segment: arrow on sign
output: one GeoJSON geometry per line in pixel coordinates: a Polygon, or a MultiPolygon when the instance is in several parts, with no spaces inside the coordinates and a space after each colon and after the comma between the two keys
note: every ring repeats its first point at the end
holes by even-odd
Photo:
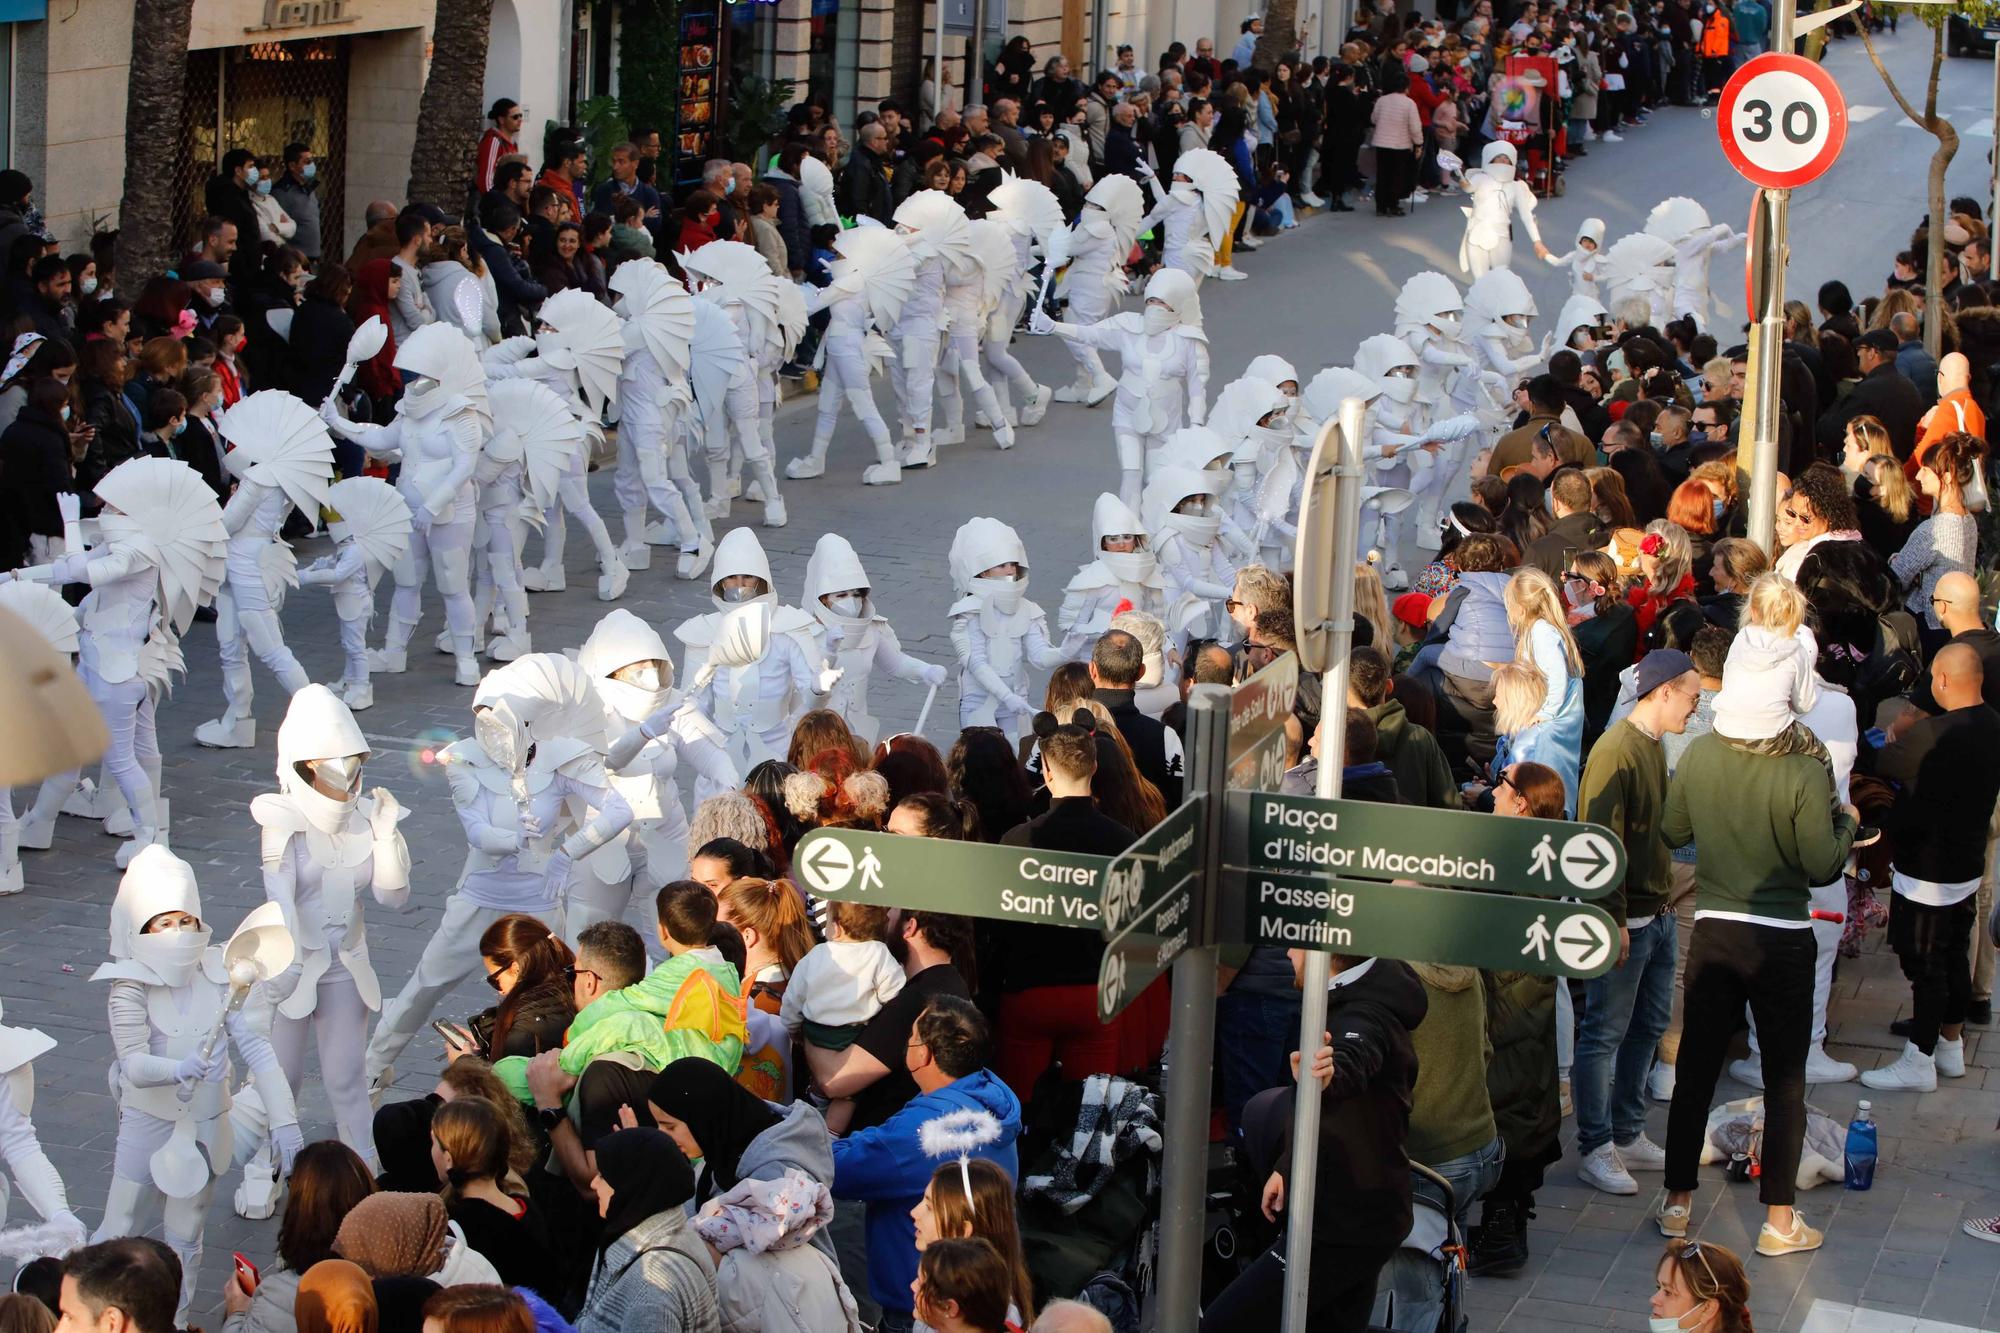
{"type": "Polygon", "coordinates": [[[824,894],[836,894],[845,888],[853,875],[854,863],[849,849],[837,842],[827,841],[821,843],[801,860],[801,868],[808,883],[815,891],[824,894]]]}
{"type": "Polygon", "coordinates": [[[1555,929],[1553,941],[1558,956],[1565,964],[1587,973],[1602,964],[1613,947],[1612,938],[1602,923],[1593,916],[1579,913],[1565,918],[1555,929]]]}
{"type": "Polygon", "coordinates": [[[1587,892],[1599,888],[1610,880],[1616,868],[1616,854],[1603,837],[1586,830],[1565,840],[1560,857],[1561,866],[1565,877],[1578,891],[1587,892]]]}

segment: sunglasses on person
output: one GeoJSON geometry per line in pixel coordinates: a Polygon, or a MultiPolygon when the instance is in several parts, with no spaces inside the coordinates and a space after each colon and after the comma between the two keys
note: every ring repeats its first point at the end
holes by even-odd
{"type": "Polygon", "coordinates": [[[1685,1240],[1680,1252],[1680,1258],[1684,1261],[1690,1256],[1701,1264],[1708,1278],[1711,1291],[1720,1291],[1720,1284],[1705,1253],[1703,1243],[1696,1239],[1685,1240]]]}
{"type": "Polygon", "coordinates": [[[488,985],[493,988],[496,992],[502,989],[501,977],[507,969],[503,968],[485,972],[485,979],[488,985]]]}
{"type": "Polygon", "coordinates": [[[1271,645],[1252,641],[1245,644],[1246,655],[1261,655],[1262,659],[1267,662],[1275,658],[1279,650],[1271,645]]]}
{"type": "Polygon", "coordinates": [[[566,979],[572,983],[580,976],[590,976],[600,981],[602,980],[601,974],[589,969],[586,969],[572,965],[564,968],[563,973],[566,979]]]}

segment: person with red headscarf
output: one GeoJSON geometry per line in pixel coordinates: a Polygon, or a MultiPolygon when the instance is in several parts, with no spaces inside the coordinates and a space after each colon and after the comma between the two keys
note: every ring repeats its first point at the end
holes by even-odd
{"type": "Polygon", "coordinates": [[[359,364],[353,382],[368,393],[375,406],[378,420],[385,419],[384,411],[401,393],[401,377],[394,364],[397,349],[390,312],[402,279],[390,259],[374,259],[363,263],[354,270],[354,286],[346,311],[358,326],[371,316],[379,317],[387,333],[383,347],[375,356],[359,364]]]}

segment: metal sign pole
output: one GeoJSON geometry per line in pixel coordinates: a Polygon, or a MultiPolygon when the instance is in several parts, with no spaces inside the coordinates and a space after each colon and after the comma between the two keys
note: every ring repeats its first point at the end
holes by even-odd
{"type": "Polygon", "coordinates": [[[1746,535],[1770,556],[1775,557],[1775,527],[1784,328],[1784,273],[1787,257],[1787,219],[1790,190],[1759,189],[1754,201],[1750,227],[1751,311],[1745,406],[1746,426],[1738,435],[1739,449],[1749,440],[1751,485],[1746,535]]]}
{"type": "Polygon", "coordinates": [[[945,107],[945,43],[944,39],[945,21],[945,0],[933,0],[935,23],[933,31],[932,89],[933,93],[932,124],[936,125],[945,107]]]}
{"type": "MultiPolygon", "coordinates": [[[[1989,150],[1992,188],[1991,197],[1993,206],[1988,215],[1989,221],[2000,211],[2000,47],[1996,47],[1994,59],[1994,78],[1993,147],[1989,150]]],[[[2000,243],[1989,234],[1989,279],[2000,281],[2000,243]]]]}
{"type": "MultiPolygon", "coordinates": [[[[1359,548],[1361,487],[1364,479],[1360,444],[1367,426],[1366,403],[1350,397],[1340,409],[1340,455],[1335,471],[1335,516],[1330,547],[1317,552],[1301,552],[1296,564],[1306,557],[1330,562],[1331,616],[1328,657],[1322,677],[1320,736],[1316,796],[1339,798],[1345,753],[1345,716],[1354,605],[1353,565],[1359,548]]],[[[1283,1329],[1288,1333],[1306,1333],[1321,1106],[1319,1092],[1308,1078],[1300,1084],[1295,1107],[1292,1167],[1286,1206],[1286,1282],[1283,1329]]],[[[1330,955],[1316,949],[1306,953],[1299,1043],[1302,1071],[1309,1066],[1325,1031],[1330,955]]]]}
{"type": "Polygon", "coordinates": [[[975,103],[985,104],[986,99],[983,81],[984,69],[984,47],[986,31],[988,0],[972,0],[971,14],[972,26],[969,49],[968,70],[965,98],[968,105],[975,103]]]}
{"type": "Polygon", "coordinates": [[[1214,943],[1215,888],[1220,857],[1222,806],[1230,715],[1230,693],[1224,686],[1197,686],[1189,701],[1188,794],[1209,793],[1197,901],[1198,944],[1185,950],[1172,964],[1172,1012],[1166,1076],[1158,1299],[1159,1333],[1195,1333],[1200,1323],[1201,1249],[1204,1241],[1210,1105],[1219,949],[1214,943]]]}

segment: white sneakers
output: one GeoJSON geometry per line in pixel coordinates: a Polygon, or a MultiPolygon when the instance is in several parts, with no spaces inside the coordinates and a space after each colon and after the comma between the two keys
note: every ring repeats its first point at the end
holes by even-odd
{"type": "Polygon", "coordinates": [[[1656,1102],[1667,1103],[1671,1102],[1676,1084],[1676,1073],[1675,1066],[1656,1060],[1648,1074],[1647,1085],[1648,1096],[1656,1102]]]}
{"type": "Polygon", "coordinates": [[[799,480],[816,478],[824,474],[826,469],[823,457],[809,454],[788,460],[784,468],[787,479],[799,480]]]}
{"type": "Polygon", "coordinates": [[[1620,135],[1614,130],[1608,130],[1598,137],[1603,141],[1609,143],[1615,143],[1622,142],[1624,136],[1620,135]]]}
{"type": "Polygon", "coordinates": [[[1934,1049],[1933,1057],[1936,1073],[1942,1077],[1957,1078],[1965,1075],[1963,1038],[1951,1040],[1940,1037],[1934,1049]]]}
{"type": "Polygon", "coordinates": [[[1637,1195],[1638,1185],[1621,1160],[1619,1152],[1611,1143],[1605,1143],[1586,1156],[1578,1169],[1578,1178],[1601,1192],[1623,1196],[1637,1195]]]}
{"type": "Polygon", "coordinates": [[[1746,1058],[1733,1061],[1728,1065],[1728,1072],[1731,1078],[1754,1089],[1762,1090],[1764,1086],[1761,1070],[1761,1058],[1754,1054],[1746,1058]]]}
{"type": "Polygon", "coordinates": [[[1643,1131],[1631,1142],[1616,1145],[1617,1156],[1627,1171],[1664,1171],[1666,1158],[1663,1147],[1651,1141],[1643,1131]]]}
{"type": "Polygon", "coordinates": [[[1854,1080],[1858,1072],[1856,1065],[1833,1058],[1825,1052],[1822,1046],[1816,1044],[1809,1049],[1806,1064],[1806,1080],[1809,1085],[1842,1083],[1854,1080]]]}
{"type": "MultiPolygon", "coordinates": [[[[1880,1090],[1904,1089],[1925,1092],[1935,1091],[1940,1070],[1935,1056],[1923,1054],[1913,1043],[1906,1042],[1904,1049],[1897,1060],[1886,1066],[1861,1072],[1860,1081],[1867,1087],[1880,1090]]],[[[1962,1049],[1960,1070],[1962,1074],[1962,1049]]]]}
{"type": "Polygon", "coordinates": [[[1219,281],[1239,281],[1247,279],[1248,274],[1231,266],[1224,266],[1213,271],[1209,276],[1219,281]]]}

